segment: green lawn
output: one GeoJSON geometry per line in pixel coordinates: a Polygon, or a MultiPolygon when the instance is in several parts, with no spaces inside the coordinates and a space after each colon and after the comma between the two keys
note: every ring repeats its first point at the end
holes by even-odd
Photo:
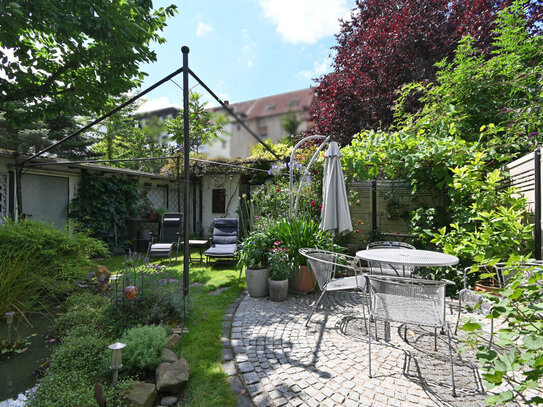
{"type": "MultiPolygon", "coordinates": [[[[221,357],[222,345],[220,340],[222,327],[223,316],[230,303],[238,296],[245,286],[244,274],[238,282],[239,270],[232,266],[219,266],[207,267],[193,262],[190,266],[190,284],[200,283],[204,286],[191,286],[189,295],[192,303],[192,312],[187,316],[186,325],[190,332],[183,337],[182,355],[190,365],[190,379],[185,394],[185,405],[190,407],[217,406],[236,406],[236,396],[231,392],[227,377],[221,365],[222,361],[221,357]],[[211,295],[208,293],[221,287],[231,287],[217,295],[211,295]]],[[[99,261],[114,273],[122,264],[123,257],[114,257],[99,261]]],[[[180,278],[182,278],[183,266],[183,260],[181,256],[176,261],[172,261],[171,267],[178,272],[180,278]]]]}

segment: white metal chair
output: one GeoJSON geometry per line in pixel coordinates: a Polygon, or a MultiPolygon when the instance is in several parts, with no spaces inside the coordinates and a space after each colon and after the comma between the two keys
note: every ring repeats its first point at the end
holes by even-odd
{"type": "Polygon", "coordinates": [[[403,323],[405,338],[407,342],[407,324],[422,326],[433,327],[435,336],[435,347],[437,351],[437,328],[446,329],[450,356],[453,394],[456,397],[456,391],[454,377],[454,367],[450,333],[445,316],[445,286],[452,283],[445,280],[438,281],[386,276],[366,275],[369,298],[369,317],[367,330],[369,347],[369,376],[372,377],[371,366],[371,340],[370,321],[383,320],[387,326],[391,322],[403,323]]]}
{"type": "Polygon", "coordinates": [[[362,291],[364,294],[365,288],[365,278],[361,271],[359,263],[359,259],[345,254],[310,248],[299,249],[299,253],[307,258],[315,276],[321,292],[313,310],[307,320],[306,327],[318,306],[322,298],[327,291],[352,290],[362,291]]]}
{"type": "MultiPolygon", "coordinates": [[[[385,275],[403,277],[412,277],[415,271],[415,267],[403,266],[400,267],[382,263],[369,261],[368,263],[370,270],[370,274],[379,275],[385,275]]],[[[397,250],[401,249],[408,250],[415,250],[416,248],[412,245],[404,242],[390,241],[379,241],[369,243],[366,248],[367,250],[376,249],[393,249],[397,250]]]]}

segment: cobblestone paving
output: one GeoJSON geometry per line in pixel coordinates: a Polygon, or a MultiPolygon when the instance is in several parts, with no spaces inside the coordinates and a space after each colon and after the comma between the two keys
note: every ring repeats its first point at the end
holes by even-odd
{"type": "MultiPolygon", "coordinates": [[[[484,396],[480,390],[480,382],[472,354],[455,355],[455,380],[458,396],[452,396],[449,354],[446,335],[438,335],[438,349],[434,350],[433,330],[410,326],[407,330],[408,343],[403,340],[403,327],[392,324],[390,341],[384,341],[383,323],[378,324],[376,341],[372,340],[372,363],[373,379],[368,376],[368,339],[360,294],[344,292],[327,293],[307,328],[305,323],[317,295],[291,296],[284,303],[274,303],[265,298],[253,298],[248,296],[237,302],[225,324],[231,323],[230,341],[224,338],[226,355],[225,369],[235,372],[236,376],[231,378],[232,388],[239,390],[238,405],[275,406],[402,406],[484,406],[484,396]],[[239,377],[246,391],[240,390],[239,377]]],[[[457,317],[446,313],[452,323],[457,317]]],[[[376,337],[372,324],[372,338],[376,337]]],[[[455,354],[458,345],[453,343],[455,354]]]]}

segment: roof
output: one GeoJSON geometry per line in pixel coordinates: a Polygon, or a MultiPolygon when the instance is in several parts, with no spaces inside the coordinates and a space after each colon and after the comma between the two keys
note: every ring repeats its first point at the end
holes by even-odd
{"type": "MultiPolygon", "coordinates": [[[[28,163],[37,164],[32,166],[32,168],[38,168],[42,169],[49,168],[53,169],[63,165],[73,168],[85,169],[89,169],[112,173],[119,173],[136,176],[143,176],[156,179],[172,180],[172,178],[166,175],[152,173],[124,168],[114,167],[102,165],[96,163],[74,162],[64,159],[45,157],[39,157],[34,159],[28,163]]],[[[0,149],[0,157],[7,157],[15,159],[17,155],[14,150],[0,149]]],[[[23,159],[29,157],[24,155],[19,155],[19,158],[23,159]]]]}
{"type": "MultiPolygon", "coordinates": [[[[309,108],[314,96],[314,87],[300,90],[274,95],[248,101],[231,104],[228,105],[237,115],[244,119],[250,120],[257,118],[288,113],[290,111],[305,111],[309,108]]],[[[216,112],[225,110],[221,107],[211,109],[216,112]]]]}

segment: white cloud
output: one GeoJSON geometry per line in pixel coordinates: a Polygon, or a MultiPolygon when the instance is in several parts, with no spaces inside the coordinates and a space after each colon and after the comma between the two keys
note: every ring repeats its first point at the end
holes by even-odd
{"type": "Polygon", "coordinates": [[[206,24],[202,22],[199,22],[197,26],[196,33],[197,36],[199,37],[204,36],[212,31],[213,31],[213,27],[210,25],[206,24]]]}
{"type": "Polygon", "coordinates": [[[252,68],[254,64],[254,52],[258,45],[254,42],[247,29],[243,29],[242,32],[243,40],[244,44],[242,48],[242,52],[239,58],[238,57],[238,62],[242,62],[246,64],[248,68],[252,68]]]}
{"type": "Polygon", "coordinates": [[[313,44],[321,38],[337,33],[339,30],[339,18],[348,18],[350,10],[347,4],[347,0],[257,0],[263,9],[266,17],[273,21],[277,28],[278,33],[287,41],[293,44],[313,44]]]}
{"type": "Polygon", "coordinates": [[[304,70],[297,73],[296,76],[299,77],[310,80],[319,77],[324,74],[330,71],[331,64],[333,59],[329,56],[319,62],[314,62],[313,70],[304,70]]]}
{"type": "Polygon", "coordinates": [[[179,109],[182,107],[179,103],[174,103],[176,104],[170,102],[168,97],[164,96],[154,99],[150,99],[145,102],[137,109],[137,113],[141,113],[151,111],[157,110],[169,107],[175,107],[179,109]]]}

